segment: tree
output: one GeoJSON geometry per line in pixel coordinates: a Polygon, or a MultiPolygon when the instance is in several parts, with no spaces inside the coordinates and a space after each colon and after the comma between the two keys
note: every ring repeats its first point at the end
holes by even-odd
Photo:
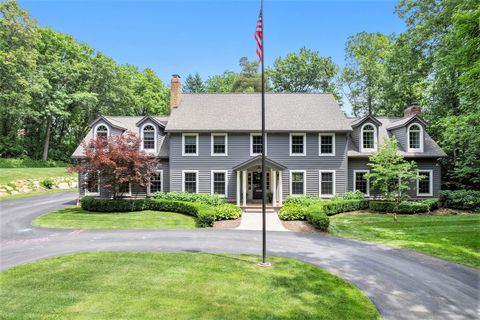
{"type": "Polygon", "coordinates": [[[195,75],[190,74],[186,77],[185,84],[183,87],[183,92],[186,93],[201,93],[205,92],[205,87],[203,81],[198,73],[195,73],[195,75]]]}
{"type": "Polygon", "coordinates": [[[390,37],[379,33],[373,33],[361,32],[348,38],[346,45],[346,66],[343,71],[341,76],[342,82],[348,89],[346,95],[352,105],[353,111],[355,115],[370,114],[376,114],[381,104],[381,94],[385,77],[385,60],[388,56],[391,48],[391,41],[390,37]]]}
{"type": "Polygon", "coordinates": [[[212,93],[224,93],[233,92],[233,85],[240,76],[239,74],[232,71],[226,70],[220,75],[216,75],[212,76],[207,79],[205,84],[207,92],[212,93]]]}
{"type": "Polygon", "coordinates": [[[115,200],[122,196],[121,187],[129,183],[137,183],[142,186],[146,186],[155,172],[158,165],[158,160],[153,156],[140,149],[141,141],[137,135],[131,132],[128,132],[121,136],[99,137],[88,142],[83,142],[82,145],[84,149],[85,159],[80,161],[79,165],[75,167],[71,167],[70,170],[82,173],[84,177],[101,176],[102,186],[112,194],[115,200]]]}
{"type": "Polygon", "coordinates": [[[331,58],[320,57],[318,52],[310,50],[304,47],[297,53],[293,53],[287,54],[285,58],[280,57],[276,59],[272,67],[267,70],[268,76],[272,84],[273,92],[310,92],[333,93],[339,100],[340,96],[337,86],[336,79],[338,72],[338,68],[333,62],[331,58]]]}
{"type": "Polygon", "coordinates": [[[397,139],[393,137],[384,139],[384,144],[380,146],[378,152],[369,157],[369,163],[367,164],[371,169],[370,173],[365,174],[366,179],[370,180],[373,189],[380,191],[386,200],[394,202],[393,222],[397,222],[397,214],[399,205],[408,195],[407,193],[410,188],[411,181],[418,179],[416,171],[417,167],[415,161],[407,162],[402,156],[398,155],[397,139]]]}
{"type": "Polygon", "coordinates": [[[232,85],[232,91],[235,92],[251,93],[254,92],[261,92],[262,88],[261,81],[261,76],[258,72],[259,61],[249,61],[247,57],[241,57],[239,63],[241,70],[240,75],[236,78],[232,85]]]}

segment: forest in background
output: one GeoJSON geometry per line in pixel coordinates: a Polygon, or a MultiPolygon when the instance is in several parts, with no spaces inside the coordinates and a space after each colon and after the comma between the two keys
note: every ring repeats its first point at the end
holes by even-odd
{"type": "MultiPolygon", "coordinates": [[[[346,64],[344,68],[337,66],[330,57],[322,57],[316,52],[306,48],[279,58],[267,70],[269,92],[332,92],[339,100],[348,99],[355,115],[400,116],[406,106],[415,103],[422,105],[430,134],[449,155],[442,162],[444,187],[453,189],[462,188],[480,189],[480,9],[478,0],[399,0],[395,11],[406,22],[407,30],[399,35],[361,32],[348,38],[345,49],[346,64]]],[[[140,70],[132,65],[121,65],[88,45],[77,41],[71,36],[38,25],[28,12],[19,7],[15,0],[8,0],[0,4],[0,158],[23,157],[69,161],[70,155],[88,130],[88,124],[99,115],[168,115],[169,89],[150,68],[140,70]]],[[[227,71],[203,80],[199,74],[194,72],[185,78],[183,91],[193,93],[212,92],[258,92],[261,86],[257,63],[242,57],[239,61],[241,72],[227,71]]]]}

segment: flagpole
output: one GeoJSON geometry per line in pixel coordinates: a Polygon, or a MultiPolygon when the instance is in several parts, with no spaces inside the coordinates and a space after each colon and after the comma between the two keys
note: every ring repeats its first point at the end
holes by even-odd
{"type": "Polygon", "coordinates": [[[262,153],[262,218],[262,259],[261,266],[267,266],[271,265],[266,261],[266,179],[265,156],[266,150],[265,117],[265,78],[264,71],[265,49],[265,45],[264,38],[265,40],[264,25],[264,2],[265,1],[261,0],[262,26],[262,42],[261,40],[262,47],[261,70],[262,92],[262,153]]]}

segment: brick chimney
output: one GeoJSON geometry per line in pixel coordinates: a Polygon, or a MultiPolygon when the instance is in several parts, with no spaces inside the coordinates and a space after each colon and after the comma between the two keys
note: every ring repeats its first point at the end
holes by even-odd
{"type": "Polygon", "coordinates": [[[180,105],[182,89],[180,76],[177,74],[173,74],[171,80],[171,84],[170,105],[170,113],[172,113],[173,109],[178,107],[180,105]]]}
{"type": "Polygon", "coordinates": [[[422,110],[420,106],[416,104],[415,104],[408,106],[404,111],[404,118],[409,117],[413,115],[418,115],[420,116],[422,112],[422,110]]]}

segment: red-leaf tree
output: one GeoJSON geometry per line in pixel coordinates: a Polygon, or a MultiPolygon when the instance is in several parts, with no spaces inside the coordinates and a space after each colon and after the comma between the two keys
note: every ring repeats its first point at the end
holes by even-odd
{"type": "MultiPolygon", "coordinates": [[[[80,161],[78,166],[70,168],[70,170],[82,173],[85,177],[92,177],[100,175],[101,179],[102,187],[109,191],[115,200],[122,197],[121,186],[130,183],[137,183],[145,187],[149,183],[152,175],[155,174],[158,164],[157,159],[153,156],[140,149],[141,140],[136,134],[127,131],[125,134],[118,136],[102,137],[98,137],[87,142],[82,142],[85,158],[80,161]]],[[[87,180],[83,181],[86,185],[87,180]]]]}

